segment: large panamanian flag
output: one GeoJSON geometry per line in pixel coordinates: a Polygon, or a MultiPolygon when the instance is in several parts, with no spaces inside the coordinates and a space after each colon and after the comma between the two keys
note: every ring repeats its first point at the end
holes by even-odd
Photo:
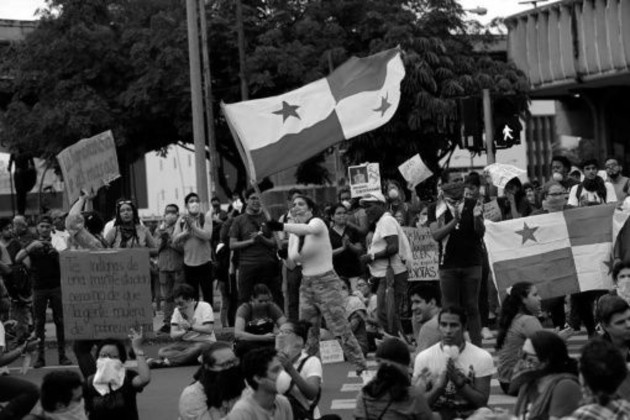
{"type": "Polygon", "coordinates": [[[612,287],[613,245],[619,231],[628,217],[628,213],[617,210],[615,204],[579,208],[495,223],[489,221],[485,221],[486,231],[484,238],[488,252],[490,264],[499,293],[503,296],[508,287],[518,282],[525,281],[535,284],[543,298],[555,297],[587,290],[609,289],[612,287]]]}
{"type": "Polygon", "coordinates": [[[337,143],[378,128],[390,120],[397,109],[400,99],[400,84],[405,75],[400,48],[395,48],[364,58],[353,57],[335,70],[329,76],[282,95],[230,104],[222,104],[223,111],[247,167],[251,179],[256,180],[296,165],[337,143]]]}

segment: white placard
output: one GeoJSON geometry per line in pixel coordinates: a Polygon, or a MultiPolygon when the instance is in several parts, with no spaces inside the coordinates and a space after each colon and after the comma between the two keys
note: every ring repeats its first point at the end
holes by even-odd
{"type": "Polygon", "coordinates": [[[429,169],[424,163],[419,154],[417,154],[399,166],[398,168],[404,179],[414,187],[418,185],[425,180],[434,174],[429,169]]]}
{"type": "Polygon", "coordinates": [[[486,172],[490,175],[493,185],[499,188],[504,188],[507,183],[514,178],[518,178],[526,173],[526,171],[515,166],[511,165],[498,163],[494,163],[485,167],[484,170],[486,172]]]}
{"type": "Polygon", "coordinates": [[[343,362],[344,358],[343,350],[341,346],[337,340],[326,340],[320,342],[320,351],[322,364],[329,364],[343,362]]]}
{"type": "Polygon", "coordinates": [[[378,163],[368,163],[360,165],[348,167],[348,175],[351,193],[352,198],[365,196],[367,194],[377,192],[381,192],[381,185],[380,168],[378,163]]]}

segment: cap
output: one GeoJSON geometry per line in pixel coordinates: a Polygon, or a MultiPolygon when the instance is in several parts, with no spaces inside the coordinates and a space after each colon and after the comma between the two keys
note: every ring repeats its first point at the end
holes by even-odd
{"type": "Polygon", "coordinates": [[[365,203],[375,202],[386,203],[386,200],[383,194],[379,191],[371,193],[370,193],[363,196],[360,200],[360,204],[362,205],[365,203]]]}
{"type": "Polygon", "coordinates": [[[388,338],[383,341],[377,349],[375,356],[377,358],[386,360],[406,366],[410,365],[410,355],[408,347],[403,341],[397,338],[388,338]]]}

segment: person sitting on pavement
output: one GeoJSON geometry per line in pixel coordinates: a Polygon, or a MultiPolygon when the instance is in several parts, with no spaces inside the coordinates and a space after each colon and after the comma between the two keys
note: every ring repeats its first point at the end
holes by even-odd
{"type": "Polygon", "coordinates": [[[387,338],[379,346],[376,353],[376,357],[379,365],[376,375],[368,384],[363,387],[356,399],[356,407],[353,414],[355,419],[360,420],[375,419],[392,420],[405,419],[428,420],[432,419],[433,415],[422,390],[411,385],[410,376],[411,369],[410,364],[411,358],[406,343],[396,338],[387,338]]]}
{"type": "Polygon", "coordinates": [[[344,299],[346,315],[352,331],[360,346],[364,355],[367,356],[369,349],[366,325],[367,315],[367,310],[362,299],[355,294],[351,292],[350,282],[346,278],[342,278],[341,293],[344,299]]]}
{"type": "Polygon", "coordinates": [[[372,292],[372,287],[366,278],[359,278],[357,282],[357,289],[363,297],[363,301],[366,308],[367,315],[366,322],[366,329],[368,341],[368,349],[371,353],[376,350],[376,338],[382,338],[378,318],[377,295],[372,292]]]}
{"type": "Polygon", "coordinates": [[[59,253],[51,244],[52,219],[48,216],[41,216],[38,221],[37,228],[39,238],[29,244],[16,255],[16,262],[24,262],[29,269],[33,285],[33,309],[36,335],[39,340],[38,356],[33,368],[40,368],[45,366],[45,336],[46,310],[49,304],[52,310],[57,342],[59,365],[66,366],[73,364],[65,354],[65,336],[63,315],[59,253]]]}
{"type": "Polygon", "coordinates": [[[441,340],[438,318],[440,310],[440,295],[438,287],[431,285],[420,285],[413,288],[409,293],[413,320],[413,330],[416,341],[416,352],[419,353],[440,342],[441,340]]]}
{"type": "Polygon", "coordinates": [[[519,389],[515,409],[515,414],[518,418],[539,419],[554,419],[569,415],[578,408],[581,397],[581,389],[578,381],[577,362],[569,357],[566,342],[557,334],[550,331],[541,330],[534,333],[525,342],[522,348],[521,358],[514,368],[514,372],[511,381],[511,388],[519,389]]]}
{"type": "Polygon", "coordinates": [[[138,332],[132,329],[129,336],[132,350],[136,358],[137,364],[137,372],[130,370],[125,367],[127,356],[124,343],[120,340],[108,339],[101,341],[97,350],[97,370],[95,374],[87,379],[85,390],[85,404],[90,420],[138,420],[138,414],[136,394],[142,391],[151,381],[151,376],[142,347],[143,339],[142,329],[138,332]]]}
{"type": "MultiPolygon", "coordinates": [[[[65,370],[61,371],[53,371],[48,373],[43,377],[40,401],[30,414],[23,418],[23,420],[87,420],[84,397],[83,396],[83,381],[79,374],[73,371],[65,370]]],[[[14,419],[19,417],[11,417],[14,419]]]]}
{"type": "Polygon", "coordinates": [[[274,348],[275,343],[275,327],[279,328],[286,322],[286,318],[280,308],[272,300],[272,295],[270,290],[265,284],[256,284],[253,289],[250,302],[241,305],[237,310],[234,330],[235,344],[235,353],[242,361],[244,354],[255,348],[264,347],[274,348]]]}
{"type": "Polygon", "coordinates": [[[247,385],[251,388],[251,392],[245,393],[225,418],[225,420],[292,420],[293,416],[291,404],[286,397],[278,393],[277,384],[278,378],[283,369],[275,348],[258,348],[247,353],[242,361],[242,369],[247,385]]]}
{"type": "MultiPolygon", "coordinates": [[[[37,402],[39,395],[37,386],[30,382],[10,375],[0,375],[0,401],[6,405],[0,411],[0,420],[20,419],[30,412],[37,402]]],[[[8,352],[7,350],[4,324],[0,321],[0,367],[6,366],[36,349],[37,345],[37,341],[26,341],[21,345],[8,352]]]]}
{"type": "Polygon", "coordinates": [[[245,387],[245,383],[238,359],[234,353],[230,343],[218,341],[212,344],[203,351],[201,358],[202,365],[194,376],[195,382],[184,389],[179,399],[179,420],[220,420],[226,416],[240,397],[245,387]]]}
{"type": "Polygon", "coordinates": [[[444,420],[467,417],[477,409],[486,405],[490,395],[490,386],[491,378],[495,371],[493,358],[487,351],[464,340],[467,319],[463,309],[455,306],[443,308],[438,315],[438,319],[442,340],[438,343],[417,355],[414,363],[413,383],[425,390],[425,395],[432,410],[438,412],[444,420]]]}
{"type": "Polygon", "coordinates": [[[579,367],[582,380],[583,395],[588,403],[583,405],[572,413],[570,417],[565,417],[564,420],[630,420],[630,402],[619,397],[616,391],[628,374],[628,370],[625,360],[613,344],[601,339],[594,339],[587,343],[582,349],[579,367]]]}
{"type": "Polygon", "coordinates": [[[280,327],[276,340],[276,349],[278,353],[278,357],[285,370],[278,375],[277,388],[279,393],[285,395],[290,401],[295,419],[304,418],[319,419],[321,415],[317,405],[321,395],[321,387],[323,375],[321,360],[316,356],[309,355],[305,350],[308,334],[311,324],[305,321],[289,320],[280,327]]]}
{"type": "Polygon", "coordinates": [[[192,286],[183,283],[175,289],[173,294],[176,307],[171,320],[171,338],[176,342],[159,349],[157,359],[148,359],[148,363],[151,368],[192,365],[198,363],[198,359],[204,350],[217,340],[214,331],[214,315],[212,306],[206,302],[195,300],[195,292],[192,286]]]}
{"type": "MultiPolygon", "coordinates": [[[[598,300],[597,309],[597,317],[604,332],[603,339],[612,343],[622,355],[625,359],[627,363],[630,363],[630,305],[622,297],[607,294],[603,296],[598,300]]],[[[630,374],[628,374],[625,379],[618,388],[617,393],[623,398],[630,401],[630,374]]]]}

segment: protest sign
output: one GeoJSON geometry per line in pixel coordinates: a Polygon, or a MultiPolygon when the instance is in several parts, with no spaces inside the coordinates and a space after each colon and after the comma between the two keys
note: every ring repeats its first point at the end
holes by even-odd
{"type": "Polygon", "coordinates": [[[333,339],[334,340],[328,340],[320,341],[320,352],[322,364],[327,364],[343,362],[344,360],[344,354],[342,348],[337,340],[333,339]]]}
{"type": "Polygon", "coordinates": [[[407,236],[412,250],[413,258],[409,274],[409,281],[422,281],[439,280],[439,258],[438,245],[433,238],[428,227],[417,228],[407,227],[402,228],[407,236]]]}
{"type": "Polygon", "coordinates": [[[511,165],[498,163],[494,163],[485,167],[484,170],[486,172],[491,176],[492,184],[499,188],[505,188],[505,186],[511,179],[520,177],[526,173],[526,171],[511,165]]]}
{"type": "Polygon", "coordinates": [[[419,154],[417,154],[399,166],[398,168],[404,179],[414,187],[418,185],[428,178],[434,174],[426,167],[419,154]]]}
{"type": "Polygon", "coordinates": [[[380,168],[378,163],[368,163],[363,165],[351,166],[348,168],[350,189],[351,189],[351,198],[362,197],[367,194],[377,192],[381,192],[381,187],[380,168]]]}
{"type": "Polygon", "coordinates": [[[103,339],[109,337],[126,339],[131,328],[138,329],[142,326],[145,333],[153,331],[151,296],[151,281],[149,269],[149,251],[145,249],[128,249],[124,250],[92,252],[88,251],[64,251],[60,255],[62,297],[66,338],[73,339],[103,339]]]}
{"type": "Polygon", "coordinates": [[[496,198],[488,202],[483,204],[483,215],[484,219],[494,222],[498,222],[502,220],[502,213],[496,198]]]}
{"type": "Polygon", "coordinates": [[[84,139],[65,149],[57,155],[64,179],[64,186],[70,205],[80,197],[81,190],[95,192],[101,187],[108,184],[120,176],[114,139],[111,131],[106,131],[88,139],[84,139]]]}

